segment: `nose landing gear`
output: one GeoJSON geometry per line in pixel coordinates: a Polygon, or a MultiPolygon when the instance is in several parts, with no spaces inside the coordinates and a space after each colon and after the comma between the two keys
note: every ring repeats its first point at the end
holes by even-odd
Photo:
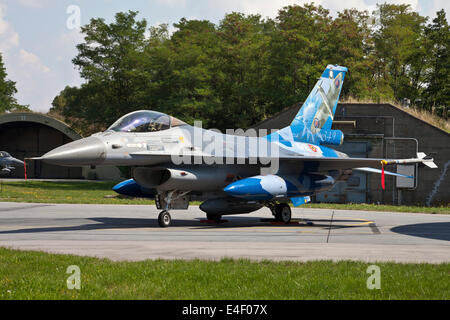
{"type": "Polygon", "coordinates": [[[158,217],[158,222],[160,227],[165,228],[169,227],[171,225],[171,221],[172,221],[170,213],[167,211],[165,210],[161,212],[158,217]]]}
{"type": "Polygon", "coordinates": [[[163,192],[156,197],[156,204],[158,209],[164,209],[160,213],[158,217],[158,222],[159,226],[163,228],[167,228],[171,225],[172,221],[171,216],[169,212],[170,209],[187,209],[189,205],[189,200],[187,199],[181,199],[186,195],[191,191],[182,192],[174,190],[174,191],[163,192]],[[175,202],[180,199],[181,201],[181,205],[175,202]]]}

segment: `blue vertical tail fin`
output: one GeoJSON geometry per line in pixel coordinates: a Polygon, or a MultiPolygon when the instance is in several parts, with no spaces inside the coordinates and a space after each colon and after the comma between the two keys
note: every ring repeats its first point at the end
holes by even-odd
{"type": "Polygon", "coordinates": [[[319,145],[324,144],[338,145],[342,144],[343,138],[343,133],[338,130],[331,130],[332,124],[345,77],[348,70],[346,67],[332,65],[328,65],[320,78],[288,128],[281,129],[278,133],[280,139],[286,141],[305,142],[319,145]]]}

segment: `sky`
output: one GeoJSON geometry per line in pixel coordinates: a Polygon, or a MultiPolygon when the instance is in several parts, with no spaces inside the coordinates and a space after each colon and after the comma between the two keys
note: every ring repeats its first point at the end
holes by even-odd
{"type": "MultiPolygon", "coordinates": [[[[226,14],[234,11],[249,14],[260,14],[264,17],[276,17],[278,10],[285,6],[293,4],[303,4],[312,1],[296,0],[126,0],[0,0],[0,49],[9,79],[16,82],[17,93],[16,98],[20,104],[30,105],[31,109],[38,112],[47,112],[50,108],[53,100],[65,86],[79,86],[83,81],[71,61],[77,54],[76,45],[84,40],[77,26],[89,23],[90,19],[100,17],[109,22],[113,21],[115,13],[122,11],[135,10],[139,11],[139,19],[145,18],[151,26],[166,23],[172,25],[184,17],[188,19],[203,19],[218,23],[226,14]]],[[[400,3],[410,4],[414,10],[433,19],[438,10],[445,9],[448,18],[450,7],[450,0],[398,0],[393,1],[371,0],[315,0],[315,4],[320,4],[331,11],[332,16],[346,8],[354,8],[371,11],[375,9],[377,2],[400,3]]]]}

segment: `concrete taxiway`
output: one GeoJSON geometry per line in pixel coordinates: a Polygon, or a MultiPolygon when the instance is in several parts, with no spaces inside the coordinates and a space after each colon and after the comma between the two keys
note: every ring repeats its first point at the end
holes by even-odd
{"type": "Polygon", "coordinates": [[[0,203],[0,246],[24,250],[36,250],[49,252],[100,257],[114,260],[177,259],[203,259],[216,260],[226,257],[237,258],[304,261],[317,260],[354,260],[372,262],[381,261],[439,263],[450,262],[450,215],[441,215],[313,209],[293,209],[293,217],[298,222],[288,225],[280,225],[269,222],[272,217],[267,208],[248,215],[224,217],[228,222],[218,224],[205,222],[205,214],[196,207],[192,207],[187,211],[172,211],[173,226],[167,229],[159,228],[157,220],[158,210],[151,206],[79,205],[29,204],[21,203],[0,203]]]}

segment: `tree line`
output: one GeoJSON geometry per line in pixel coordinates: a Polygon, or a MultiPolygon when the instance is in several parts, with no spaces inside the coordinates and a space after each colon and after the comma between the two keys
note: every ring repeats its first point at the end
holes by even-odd
{"type": "Polygon", "coordinates": [[[450,36],[449,27],[444,10],[439,11],[433,21],[413,11],[409,5],[380,4],[373,13],[349,8],[332,17],[330,11],[319,5],[288,6],[280,9],[276,18],[272,19],[235,12],[227,15],[217,24],[204,20],[182,19],[174,25],[176,31],[171,34],[166,24],[150,28],[145,19],[137,20],[138,12],[130,11],[117,13],[114,22],[108,24],[101,18],[91,19],[90,23],[81,28],[85,41],[77,46],[78,54],[72,61],[85,81],[80,87],[67,87],[53,100],[51,113],[62,115],[69,124],[85,134],[103,130],[124,114],[136,110],[151,109],[170,114],[185,121],[202,120],[205,127],[222,129],[231,128],[247,128],[288,106],[305,99],[328,63],[349,67],[342,97],[378,101],[409,99],[414,107],[428,110],[446,119],[450,116],[449,63],[450,36]]]}

